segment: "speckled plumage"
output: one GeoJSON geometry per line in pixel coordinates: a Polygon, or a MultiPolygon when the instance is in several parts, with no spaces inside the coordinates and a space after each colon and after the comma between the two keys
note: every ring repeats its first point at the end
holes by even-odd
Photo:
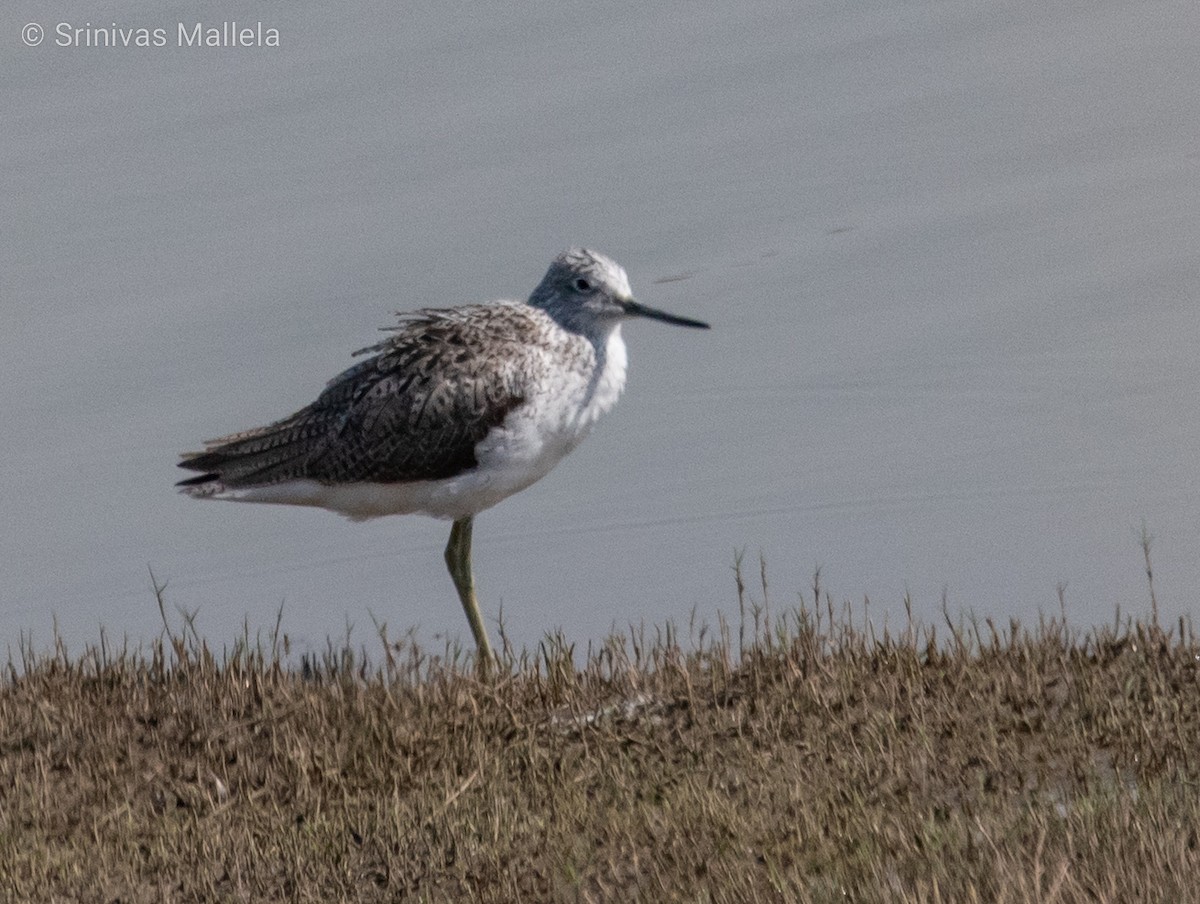
{"type": "Polygon", "coordinates": [[[450,478],[477,465],[475,446],[530,396],[556,363],[584,373],[595,363],[595,352],[586,340],[557,328],[547,315],[527,305],[501,303],[444,310],[428,309],[406,315],[387,340],[361,351],[372,356],[333,378],[315,402],[274,424],[206,442],[207,451],[185,458],[187,468],[212,473],[193,479],[195,486],[217,479],[229,489],[305,478],[332,484],[363,482],[393,483],[450,478]]]}
{"type": "Polygon", "coordinates": [[[619,322],[629,316],[652,316],[689,323],[634,304],[624,271],[609,258],[583,249],[560,254],[527,302],[507,301],[403,314],[387,339],[360,352],[371,356],[333,379],[314,403],[273,424],[209,441],[204,451],[183,456],[180,466],[200,473],[180,485],[194,497],[321,506],[359,519],[415,511],[452,519],[475,514],[539,479],[586,436],[596,419],[614,405],[625,384],[626,355],[619,322]]]}
{"type": "Polygon", "coordinates": [[[455,520],[444,556],[478,646],[481,669],[491,660],[491,650],[475,590],[470,558],[473,516],[543,477],[586,436],[597,419],[614,406],[625,384],[626,352],[620,329],[623,320],[641,317],[705,329],[707,325],[635,303],[624,270],[610,258],[581,248],[559,254],[526,302],[507,301],[403,314],[387,339],[360,352],[370,356],[333,379],[312,404],[273,424],[207,442],[205,451],[183,455],[179,466],[199,474],[179,483],[184,493],[198,498],[318,506],[358,519],[417,512],[455,520]]]}

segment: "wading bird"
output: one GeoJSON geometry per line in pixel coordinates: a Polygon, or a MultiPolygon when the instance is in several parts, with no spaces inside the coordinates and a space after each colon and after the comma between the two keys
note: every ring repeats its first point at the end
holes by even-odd
{"type": "Polygon", "coordinates": [[[473,516],[539,480],[583,440],[599,417],[614,406],[626,382],[627,354],[620,328],[623,321],[640,316],[686,327],[709,328],[706,323],[665,313],[634,301],[625,271],[609,257],[583,248],[560,253],[527,301],[503,301],[403,314],[387,339],[358,353],[370,356],[334,378],[312,404],[273,424],[206,442],[205,451],[185,454],[178,466],[200,473],[178,484],[191,497],[323,507],[357,520],[396,514],[422,513],[454,521],[444,558],[476,640],[480,667],[485,669],[493,655],[476,596],[471,561],[473,516]]]}

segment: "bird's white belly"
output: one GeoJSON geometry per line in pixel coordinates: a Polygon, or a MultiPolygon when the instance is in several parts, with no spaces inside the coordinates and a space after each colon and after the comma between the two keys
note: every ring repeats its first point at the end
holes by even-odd
{"type": "Polygon", "coordinates": [[[586,437],[597,419],[616,404],[625,382],[626,352],[618,330],[613,333],[606,345],[603,370],[566,376],[552,393],[534,393],[532,399],[511,412],[501,426],[492,430],[475,447],[477,467],[446,479],[397,483],[363,483],[327,484],[307,479],[241,489],[225,489],[217,497],[239,501],[315,506],[330,509],[357,521],[394,514],[424,513],[438,518],[457,519],[483,511],[541,479],[586,437]]]}

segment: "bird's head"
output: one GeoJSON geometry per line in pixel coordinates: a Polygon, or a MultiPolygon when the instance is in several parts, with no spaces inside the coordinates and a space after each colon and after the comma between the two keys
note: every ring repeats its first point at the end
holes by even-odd
{"type": "Polygon", "coordinates": [[[626,319],[643,317],[683,326],[708,329],[708,324],[687,318],[680,317],[640,304],[634,300],[625,269],[605,255],[586,249],[574,248],[557,256],[530,297],[529,304],[544,310],[566,328],[589,334],[597,329],[607,332],[626,319]]]}

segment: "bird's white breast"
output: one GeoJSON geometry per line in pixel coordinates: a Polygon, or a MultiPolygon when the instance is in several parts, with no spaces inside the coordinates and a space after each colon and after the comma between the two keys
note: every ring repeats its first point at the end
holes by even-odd
{"type": "Polygon", "coordinates": [[[618,327],[609,334],[599,356],[589,344],[581,349],[582,366],[566,371],[557,368],[550,379],[555,388],[531,393],[528,401],[510,413],[502,427],[489,433],[475,448],[480,467],[462,477],[477,484],[475,492],[489,499],[488,507],[532,484],[545,475],[586,437],[598,419],[615,406],[625,385],[627,364],[626,348],[618,327]]]}

